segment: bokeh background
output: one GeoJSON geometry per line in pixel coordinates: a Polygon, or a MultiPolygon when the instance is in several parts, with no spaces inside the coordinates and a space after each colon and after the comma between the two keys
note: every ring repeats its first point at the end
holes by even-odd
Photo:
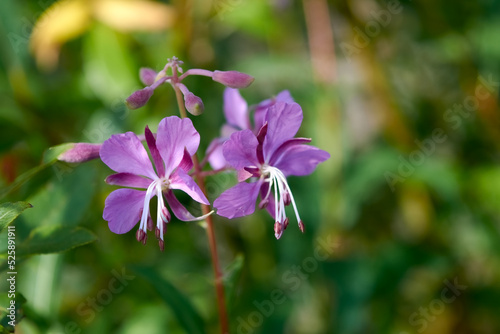
{"type": "MultiPolygon", "coordinates": [[[[153,241],[144,246],[135,241],[135,232],[115,236],[101,217],[105,198],[114,188],[102,182],[111,172],[100,160],[79,165],[43,164],[46,149],[67,142],[101,142],[112,134],[128,131],[141,133],[148,124],[154,131],[161,118],[178,113],[173,90],[161,86],[146,107],[131,112],[124,107],[123,99],[140,86],[139,67],[161,68],[174,54],[185,62],[184,69],[237,70],[254,75],[255,82],[240,93],[253,105],[287,88],[304,110],[304,123],[298,135],[313,138],[312,144],[330,152],[331,159],[318,167],[314,175],[289,180],[307,229],[302,235],[293,222],[279,241],[274,238],[272,220],[264,211],[236,221],[215,217],[219,255],[223,267],[232,333],[399,333],[500,333],[500,117],[498,104],[500,81],[500,1],[356,0],[256,0],[170,1],[110,0],[0,1],[0,179],[2,202],[26,201],[34,205],[15,220],[17,244],[17,291],[26,299],[16,333],[216,333],[218,328],[212,270],[204,227],[197,223],[171,222],[167,234],[164,254],[153,241]],[[61,253],[21,256],[33,230],[60,226],[90,230],[97,241],[61,253]]],[[[204,77],[189,77],[184,83],[205,102],[205,114],[191,118],[202,137],[199,157],[223,125],[222,98],[224,87],[204,77]]],[[[237,181],[231,173],[209,178],[208,189],[210,200],[237,181]]],[[[2,277],[6,277],[5,256],[7,235],[1,232],[2,277]]],[[[185,197],[184,201],[194,213],[198,208],[185,197]]],[[[0,299],[4,307],[8,301],[5,292],[0,299]]],[[[7,282],[2,278],[0,286],[6,292],[7,282]]]]}

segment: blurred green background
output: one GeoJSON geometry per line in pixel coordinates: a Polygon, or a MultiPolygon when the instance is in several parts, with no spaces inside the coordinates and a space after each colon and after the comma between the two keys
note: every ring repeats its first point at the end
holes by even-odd
{"type": "MultiPolygon", "coordinates": [[[[34,205],[16,219],[17,267],[17,291],[25,297],[18,333],[216,333],[218,328],[212,270],[205,231],[198,223],[171,222],[167,234],[164,254],[153,241],[142,247],[135,239],[135,232],[115,236],[101,217],[105,198],[115,188],[102,182],[111,172],[100,160],[74,166],[59,163],[42,167],[43,153],[50,147],[67,142],[102,142],[112,134],[128,131],[141,133],[148,124],[154,131],[161,118],[178,113],[174,93],[169,87],[161,87],[145,107],[134,111],[126,110],[123,100],[141,85],[138,75],[139,67],[161,68],[174,55],[185,61],[184,69],[237,70],[254,75],[255,82],[240,93],[253,105],[287,88],[304,110],[304,123],[298,135],[313,138],[312,144],[330,152],[331,159],[318,167],[314,175],[289,180],[306,226],[305,235],[292,223],[279,241],[274,239],[272,219],[264,212],[232,221],[215,216],[219,256],[223,267],[232,333],[395,333],[500,333],[500,117],[498,104],[500,81],[500,0],[465,1],[283,0],[146,1],[108,0],[0,1],[0,183],[4,202],[26,201],[34,205]],[[61,225],[65,228],[83,227],[97,236],[95,242],[60,253],[22,257],[23,247],[35,229],[61,225]],[[42,166],[28,181],[4,196],[14,180],[38,166],[42,166]]],[[[200,157],[223,123],[222,98],[224,87],[204,77],[189,77],[184,83],[205,102],[205,114],[191,118],[201,135],[200,157]]],[[[207,186],[210,200],[237,181],[230,173],[209,178],[207,186]]],[[[6,290],[6,229],[0,235],[2,258],[2,292],[6,290]]],[[[193,203],[185,202],[193,213],[198,210],[193,203]]],[[[4,293],[1,304],[9,302],[4,293]]]]}

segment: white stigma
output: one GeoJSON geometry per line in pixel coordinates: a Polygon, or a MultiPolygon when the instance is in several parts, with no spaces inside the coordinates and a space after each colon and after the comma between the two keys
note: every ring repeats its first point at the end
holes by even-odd
{"type": "Polygon", "coordinates": [[[271,192],[271,188],[274,187],[275,209],[275,219],[281,225],[280,232],[276,232],[276,238],[280,237],[285,227],[283,225],[286,219],[287,219],[285,209],[286,206],[291,203],[293,207],[299,227],[303,224],[300,217],[292,192],[287,182],[286,177],[281,170],[275,167],[264,165],[261,171],[267,177],[265,182],[269,182],[269,188],[267,194],[262,200],[266,202],[271,192]]]}

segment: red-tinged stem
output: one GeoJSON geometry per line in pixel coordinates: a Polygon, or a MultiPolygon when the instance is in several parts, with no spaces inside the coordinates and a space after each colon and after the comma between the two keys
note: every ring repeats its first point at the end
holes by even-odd
{"type": "MultiPolygon", "coordinates": [[[[212,265],[215,277],[215,283],[217,302],[219,314],[219,318],[222,334],[228,334],[229,332],[228,320],[225,302],[225,297],[222,273],[220,269],[217,252],[215,235],[212,217],[210,214],[206,219],[207,226],[206,230],[212,259],[212,265]]],[[[195,170],[195,175],[199,186],[202,192],[206,195],[205,182],[205,175],[202,171],[196,154],[193,158],[193,162],[195,170]]],[[[178,85],[172,85],[175,91],[181,117],[186,119],[187,115],[184,105],[182,94],[177,86],[178,85]]],[[[210,207],[207,205],[201,204],[202,214],[205,215],[210,212],[210,207]]]]}

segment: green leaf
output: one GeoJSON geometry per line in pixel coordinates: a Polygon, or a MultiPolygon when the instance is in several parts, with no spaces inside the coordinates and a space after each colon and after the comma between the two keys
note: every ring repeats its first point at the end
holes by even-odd
{"type": "Polygon", "coordinates": [[[241,274],[244,262],[244,257],[242,254],[238,254],[231,264],[228,265],[224,271],[223,281],[226,293],[226,304],[231,306],[231,302],[234,300],[235,290],[236,284],[241,274]]]}
{"type": "Polygon", "coordinates": [[[34,188],[36,188],[40,183],[44,183],[51,175],[47,173],[41,173],[48,170],[48,167],[52,164],[43,164],[33,168],[27,171],[16,178],[14,182],[0,190],[0,199],[1,199],[22,187],[26,183],[31,180],[35,183],[34,188]]]}
{"type": "MultiPolygon", "coordinates": [[[[7,293],[0,295],[0,313],[5,314],[0,320],[0,329],[2,330],[2,334],[5,333],[14,333],[15,326],[8,325],[12,318],[8,317],[9,313],[7,310],[8,306],[9,308],[11,299],[7,293]]],[[[21,293],[17,292],[15,294],[15,319],[16,325],[24,317],[24,313],[22,308],[26,301],[25,297],[21,293]]]]}
{"type": "Polygon", "coordinates": [[[36,254],[56,253],[65,251],[87,244],[96,240],[96,236],[88,230],[80,227],[62,226],[54,225],[52,226],[42,226],[33,230],[25,241],[18,247],[17,254],[19,256],[24,256],[36,254]]]}
{"type": "Polygon", "coordinates": [[[205,333],[204,322],[202,318],[190,302],[178,289],[152,269],[146,267],[132,266],[131,269],[139,275],[146,279],[155,289],[167,305],[169,305],[179,322],[181,326],[185,329],[186,333],[195,334],[205,333]]]}
{"type": "Polygon", "coordinates": [[[33,207],[30,203],[20,201],[20,202],[13,203],[7,202],[9,203],[4,203],[0,205],[0,232],[13,222],[25,209],[33,207]]]}

